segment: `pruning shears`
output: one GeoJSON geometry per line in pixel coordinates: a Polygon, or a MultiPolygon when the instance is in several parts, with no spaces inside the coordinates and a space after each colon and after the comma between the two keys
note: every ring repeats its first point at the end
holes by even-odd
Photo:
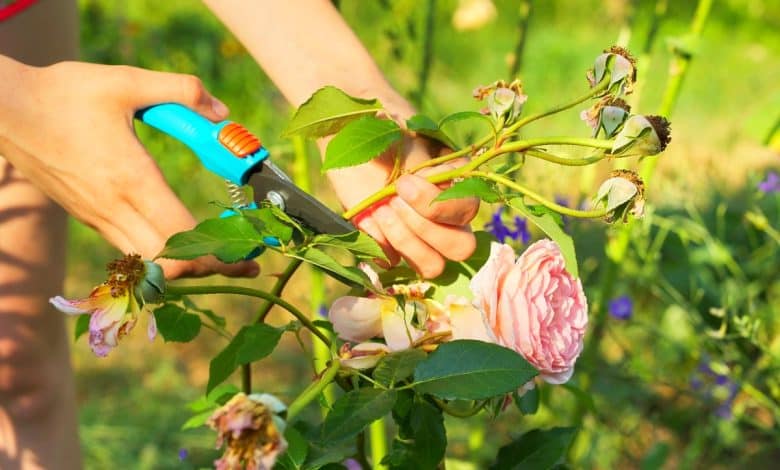
{"type": "Polygon", "coordinates": [[[270,160],[268,151],[257,137],[240,124],[230,121],[214,123],[186,107],[175,103],[164,103],[149,107],[136,113],[137,119],[173,137],[187,145],[199,158],[206,168],[226,180],[231,202],[236,209],[255,208],[265,200],[282,210],[288,215],[317,233],[342,234],[357,230],[354,226],[296,185],[285,173],[270,160]],[[243,186],[252,187],[255,201],[247,201],[243,186]]]}

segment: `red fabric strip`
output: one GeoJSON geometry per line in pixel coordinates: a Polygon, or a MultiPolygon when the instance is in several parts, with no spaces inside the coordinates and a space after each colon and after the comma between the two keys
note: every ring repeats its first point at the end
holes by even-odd
{"type": "Polygon", "coordinates": [[[12,17],[30,6],[36,2],[36,0],[18,0],[4,7],[0,7],[0,22],[12,17]]]}

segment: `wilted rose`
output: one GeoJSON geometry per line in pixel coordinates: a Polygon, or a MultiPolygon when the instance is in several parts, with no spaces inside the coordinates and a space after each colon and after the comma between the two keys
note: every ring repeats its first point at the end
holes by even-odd
{"type": "Polygon", "coordinates": [[[475,295],[474,304],[484,312],[490,335],[494,337],[497,343],[518,352],[540,372],[540,376],[549,383],[558,384],[565,383],[571,377],[576,360],[583,348],[583,340],[588,320],[586,299],[580,281],[566,271],[563,257],[557,244],[549,240],[541,240],[531,245],[517,260],[513,249],[506,244],[492,243],[490,257],[471,280],[471,289],[475,295]]]}

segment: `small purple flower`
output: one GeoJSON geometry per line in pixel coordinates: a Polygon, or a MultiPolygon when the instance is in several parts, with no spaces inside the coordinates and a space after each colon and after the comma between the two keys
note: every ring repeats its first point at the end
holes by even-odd
{"type": "Polygon", "coordinates": [[[485,230],[491,233],[501,244],[508,238],[513,239],[513,231],[509,229],[509,227],[505,225],[502,218],[502,214],[504,210],[504,206],[501,206],[492,214],[491,219],[485,226],[485,230]]]}
{"type": "Polygon", "coordinates": [[[626,320],[630,319],[633,313],[633,301],[629,296],[623,295],[609,301],[608,308],[610,315],[619,320],[626,320]]]}
{"type": "Polygon", "coordinates": [[[706,356],[704,356],[697,367],[696,371],[692,374],[690,382],[691,388],[699,393],[703,401],[715,407],[713,413],[717,417],[721,419],[728,420],[733,417],[732,408],[736,397],[739,391],[739,385],[727,375],[715,372],[710,364],[710,359],[706,356]]]}
{"type": "Polygon", "coordinates": [[[363,468],[362,466],[356,459],[352,458],[348,458],[342,463],[344,467],[348,470],[362,470],[363,468]]]}
{"type": "Polygon", "coordinates": [[[766,179],[758,184],[758,190],[765,193],[775,193],[780,192],[780,176],[777,172],[773,171],[769,171],[766,176],[766,179]]]}
{"type": "Polygon", "coordinates": [[[490,220],[485,226],[485,230],[492,234],[500,243],[504,243],[507,238],[517,242],[518,238],[523,244],[527,244],[531,240],[531,235],[527,225],[527,220],[516,215],[513,220],[515,229],[513,230],[503,222],[502,215],[505,208],[502,206],[494,212],[490,220]]]}
{"type": "Polygon", "coordinates": [[[320,304],[317,312],[319,316],[323,318],[327,318],[328,316],[328,307],[324,304],[320,304]]]}
{"type": "Polygon", "coordinates": [[[186,460],[189,454],[188,450],[185,448],[180,448],[178,452],[178,457],[180,461],[182,461],[186,460]]]}
{"type": "Polygon", "coordinates": [[[514,217],[515,230],[513,233],[513,240],[517,240],[519,238],[523,244],[528,244],[531,238],[531,235],[528,229],[527,223],[527,219],[517,216],[514,217]]]}

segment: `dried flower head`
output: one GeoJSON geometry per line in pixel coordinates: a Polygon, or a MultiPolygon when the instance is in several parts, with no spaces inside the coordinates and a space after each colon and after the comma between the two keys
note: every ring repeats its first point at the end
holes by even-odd
{"type": "Polygon", "coordinates": [[[671,141],[671,132],[670,123],[662,116],[631,115],[625,122],[616,137],[611,151],[612,155],[625,155],[648,156],[655,155],[663,151],[671,141]]]}
{"type": "Polygon", "coordinates": [[[213,413],[206,424],[217,432],[216,448],[220,448],[224,445],[225,451],[222,457],[214,462],[216,470],[268,470],[272,469],[279,454],[286,450],[287,443],[283,436],[285,422],[277,415],[287,409],[277,398],[267,394],[249,394],[237,393],[228,402],[213,413]]]}
{"type": "Polygon", "coordinates": [[[630,106],[622,99],[607,95],[596,102],[592,107],[581,112],[580,118],[588,124],[593,130],[593,137],[597,135],[600,129],[603,129],[607,137],[612,137],[621,127],[630,113],[630,106]]]}
{"type": "Polygon", "coordinates": [[[632,55],[624,48],[617,46],[612,46],[597,57],[594,63],[593,69],[589,70],[586,75],[591,87],[598,85],[606,76],[609,72],[609,83],[606,91],[617,95],[631,94],[636,78],[636,62],[632,55]]]}
{"type": "Polygon", "coordinates": [[[523,105],[527,100],[527,96],[523,92],[522,83],[516,79],[510,83],[500,80],[488,86],[480,86],[473,91],[474,98],[480,101],[486,101],[488,111],[496,121],[502,120],[506,124],[510,124],[516,120],[521,114],[523,105]]]}
{"type": "Polygon", "coordinates": [[[636,172],[629,170],[614,170],[611,175],[600,187],[594,202],[595,205],[604,204],[606,209],[609,213],[605,219],[608,223],[620,219],[626,222],[628,213],[640,219],[644,214],[644,183],[636,172]]]}

